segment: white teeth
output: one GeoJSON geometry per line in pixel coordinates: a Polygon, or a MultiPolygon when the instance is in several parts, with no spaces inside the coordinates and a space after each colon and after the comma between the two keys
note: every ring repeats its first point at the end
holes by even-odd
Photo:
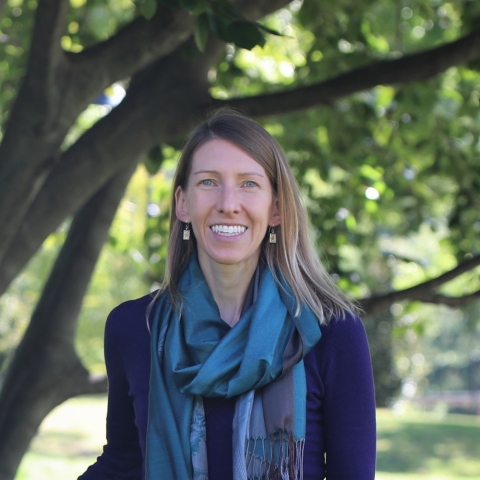
{"type": "Polygon", "coordinates": [[[218,233],[225,236],[231,236],[241,234],[245,232],[246,228],[246,227],[238,225],[238,226],[217,225],[213,225],[211,228],[213,232],[218,233]]]}

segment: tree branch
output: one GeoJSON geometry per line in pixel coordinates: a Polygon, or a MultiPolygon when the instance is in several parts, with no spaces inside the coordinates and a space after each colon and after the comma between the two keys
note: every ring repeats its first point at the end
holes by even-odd
{"type": "Polygon", "coordinates": [[[428,303],[444,304],[450,306],[458,306],[475,300],[480,298],[480,291],[460,297],[451,297],[436,293],[433,290],[464,273],[476,268],[480,263],[480,254],[468,260],[463,262],[451,270],[435,278],[409,288],[403,290],[391,292],[385,295],[371,297],[359,301],[361,307],[367,315],[376,314],[390,307],[393,303],[405,300],[416,300],[428,303]]]}
{"type": "Polygon", "coordinates": [[[11,113],[0,148],[0,189],[3,195],[0,204],[0,224],[3,232],[0,244],[0,260],[3,255],[11,237],[47,175],[52,165],[52,155],[42,157],[42,153],[47,149],[52,152],[58,149],[68,128],[60,129],[58,138],[52,139],[51,131],[60,120],[63,107],[63,90],[58,88],[58,78],[67,65],[60,43],[60,39],[63,32],[65,15],[69,4],[68,0],[39,0],[32,37],[27,73],[11,113]]]}
{"type": "Polygon", "coordinates": [[[454,42],[422,52],[405,56],[395,60],[385,60],[341,74],[335,77],[309,86],[267,94],[223,100],[214,99],[213,104],[217,107],[229,106],[255,117],[260,117],[281,114],[321,106],[331,106],[334,101],[352,94],[381,85],[393,85],[406,84],[431,78],[451,67],[465,63],[480,57],[480,31],[476,31],[454,42]]]}
{"type": "Polygon", "coordinates": [[[82,88],[86,79],[90,84],[93,76],[98,78],[95,88],[90,87],[92,91],[98,92],[99,88],[104,88],[117,80],[127,78],[154,61],[171,53],[192,34],[195,18],[183,9],[171,9],[159,5],[156,13],[152,19],[148,20],[143,17],[138,17],[107,40],[76,54],[69,52],[69,57],[81,76],[82,88]]]}
{"type": "Polygon", "coordinates": [[[453,307],[461,306],[474,301],[480,298],[480,289],[474,293],[458,297],[454,297],[438,294],[427,292],[423,292],[410,299],[412,300],[417,300],[426,303],[441,304],[453,307]]]}
{"type": "Polygon", "coordinates": [[[73,342],[76,329],[76,319],[80,310],[87,287],[99,256],[107,237],[110,226],[129,180],[135,168],[135,162],[121,170],[108,182],[78,211],[73,220],[66,240],[52,270],[32,318],[32,322],[42,333],[54,331],[63,339],[68,339],[73,342]]]}
{"type": "Polygon", "coordinates": [[[65,17],[69,7],[69,0],[39,0],[37,7],[29,57],[29,64],[27,70],[27,80],[35,83],[37,90],[43,90],[42,85],[45,82],[49,82],[54,81],[55,71],[59,61],[64,58],[60,43],[61,38],[65,31],[65,17]],[[28,72],[34,71],[35,75],[29,77],[28,72]]]}
{"type": "Polygon", "coordinates": [[[419,286],[412,287],[404,291],[408,292],[409,291],[416,292],[418,288],[423,286],[424,289],[429,289],[431,290],[440,286],[457,277],[462,274],[471,270],[480,264],[480,255],[478,255],[461,263],[451,270],[433,279],[427,281],[423,283],[419,286]]]}

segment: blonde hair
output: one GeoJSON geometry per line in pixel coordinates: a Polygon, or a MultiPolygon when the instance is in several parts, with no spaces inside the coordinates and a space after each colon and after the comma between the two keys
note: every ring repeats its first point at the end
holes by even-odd
{"type": "Polygon", "coordinates": [[[188,181],[194,154],[202,145],[216,138],[227,141],[240,148],[264,168],[270,181],[278,202],[278,209],[281,221],[276,230],[277,244],[270,244],[266,235],[262,245],[262,255],[279,285],[281,276],[290,287],[295,297],[297,308],[296,314],[300,313],[301,305],[306,304],[313,310],[321,323],[326,323],[333,314],[343,317],[346,311],[355,311],[355,305],[337,286],[320,261],[310,237],[308,216],[305,208],[302,204],[299,189],[296,181],[279,144],[264,128],[254,121],[231,110],[221,110],[216,112],[198,126],[191,134],[184,148],[177,167],[172,192],[169,243],[167,258],[166,273],[163,285],[157,296],[169,289],[174,305],[179,305],[181,297],[178,287],[179,278],[196,248],[196,241],[192,232],[190,241],[183,241],[183,225],[176,215],[175,192],[179,186],[184,190],[188,187],[188,181]]]}

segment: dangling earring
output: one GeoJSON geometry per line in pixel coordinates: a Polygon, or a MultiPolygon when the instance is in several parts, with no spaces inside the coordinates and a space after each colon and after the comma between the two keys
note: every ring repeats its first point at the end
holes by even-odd
{"type": "Polygon", "coordinates": [[[183,240],[186,241],[190,240],[190,230],[189,223],[186,223],[185,225],[185,229],[183,231],[183,240]]]}
{"type": "Polygon", "coordinates": [[[270,230],[269,241],[271,244],[275,244],[277,240],[273,225],[272,227],[271,225],[270,230]]]}

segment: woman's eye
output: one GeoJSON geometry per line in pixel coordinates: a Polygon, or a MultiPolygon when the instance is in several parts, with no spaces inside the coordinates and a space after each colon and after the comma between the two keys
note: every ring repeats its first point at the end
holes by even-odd
{"type": "Polygon", "coordinates": [[[206,186],[211,186],[213,185],[213,181],[210,179],[205,179],[200,182],[202,186],[203,185],[206,186]]]}
{"type": "Polygon", "coordinates": [[[253,181],[246,181],[245,184],[245,186],[249,188],[256,187],[257,185],[257,183],[253,181]]]}

